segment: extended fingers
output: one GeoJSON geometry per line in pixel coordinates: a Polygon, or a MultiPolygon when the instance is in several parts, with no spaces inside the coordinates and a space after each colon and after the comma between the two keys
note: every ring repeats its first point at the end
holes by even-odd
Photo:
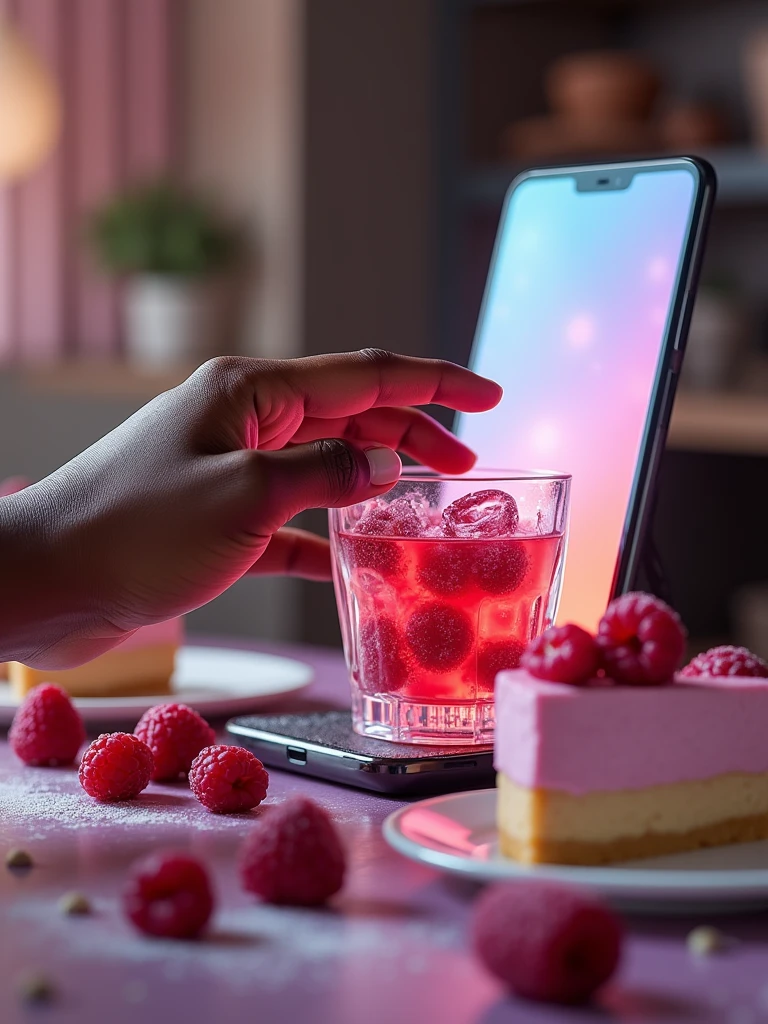
{"type": "Polygon", "coordinates": [[[284,575],[301,577],[312,580],[325,581],[331,578],[330,548],[328,540],[306,531],[287,527],[279,530],[272,536],[264,552],[247,572],[252,575],[284,575]]]}
{"type": "Polygon", "coordinates": [[[461,473],[471,469],[476,460],[475,454],[449,431],[424,412],[411,407],[372,409],[354,416],[330,419],[312,417],[305,419],[292,440],[297,444],[327,437],[341,437],[361,444],[374,443],[403,452],[420,463],[446,473],[461,473]]]}
{"type": "MultiPolygon", "coordinates": [[[[318,356],[272,363],[271,368],[302,403],[305,416],[327,418],[351,416],[372,408],[387,406],[438,404],[463,412],[479,412],[493,408],[501,399],[502,389],[495,382],[477,375],[465,368],[446,361],[404,356],[379,350],[370,349],[358,352],[318,356]]],[[[265,384],[264,376],[254,376],[254,388],[265,384]]]]}

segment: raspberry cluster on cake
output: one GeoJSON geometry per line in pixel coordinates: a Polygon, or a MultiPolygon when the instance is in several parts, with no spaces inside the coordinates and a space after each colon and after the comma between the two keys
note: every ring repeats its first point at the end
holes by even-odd
{"type": "Polygon", "coordinates": [[[650,595],[629,594],[611,603],[594,639],[576,626],[558,627],[546,632],[527,649],[520,669],[501,673],[497,678],[495,762],[498,774],[498,823],[501,852],[524,863],[602,864],[716,845],[768,838],[768,665],[741,648],[719,648],[697,658],[677,674],[686,636],[675,612],[650,595]]]}

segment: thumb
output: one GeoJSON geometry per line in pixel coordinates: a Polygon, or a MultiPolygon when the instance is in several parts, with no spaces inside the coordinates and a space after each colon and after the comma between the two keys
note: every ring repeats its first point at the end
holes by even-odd
{"type": "Polygon", "coordinates": [[[339,439],[326,439],[273,452],[254,451],[260,500],[260,516],[268,521],[263,525],[272,532],[304,509],[319,507],[344,507],[386,492],[396,483],[400,476],[402,464],[398,454],[390,448],[375,445],[364,447],[339,439]]]}

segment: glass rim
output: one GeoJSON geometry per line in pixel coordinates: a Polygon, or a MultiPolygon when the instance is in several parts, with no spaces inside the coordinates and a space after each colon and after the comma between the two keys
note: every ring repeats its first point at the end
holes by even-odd
{"type": "Polygon", "coordinates": [[[443,473],[421,466],[403,466],[400,478],[418,482],[434,482],[439,481],[480,483],[503,482],[564,482],[572,480],[572,474],[548,470],[536,469],[525,470],[513,468],[500,469],[489,467],[474,468],[466,473],[458,474],[443,473]]]}

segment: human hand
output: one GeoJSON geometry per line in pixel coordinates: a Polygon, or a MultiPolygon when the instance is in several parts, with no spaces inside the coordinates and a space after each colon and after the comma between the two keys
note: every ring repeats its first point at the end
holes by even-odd
{"type": "Polygon", "coordinates": [[[414,405],[435,403],[469,413],[495,407],[501,396],[501,387],[454,364],[369,350],[355,353],[279,361],[224,357],[206,363],[181,385],[157,397],[105,437],[48,478],[1,502],[0,506],[33,521],[36,534],[43,537],[49,565],[38,588],[47,594],[44,609],[39,601],[32,649],[17,657],[38,668],[58,668],[82,662],[110,648],[136,628],[192,610],[219,595],[246,572],[287,573],[323,580],[331,574],[327,541],[283,525],[305,508],[349,505],[386,492],[398,479],[401,467],[397,449],[440,472],[459,473],[471,468],[476,458],[460,441],[414,405]]]}

